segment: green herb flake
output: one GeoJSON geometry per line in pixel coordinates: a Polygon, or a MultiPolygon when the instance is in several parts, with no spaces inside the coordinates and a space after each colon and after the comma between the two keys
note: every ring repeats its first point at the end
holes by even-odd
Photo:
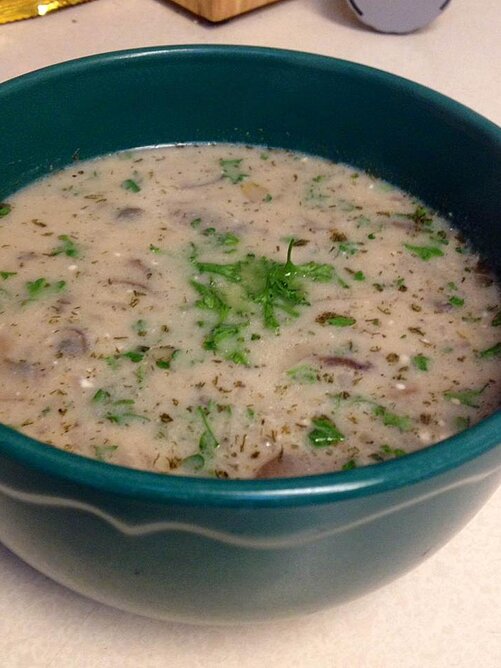
{"type": "Polygon", "coordinates": [[[199,308],[211,311],[218,313],[221,320],[225,318],[231,307],[224,301],[224,297],[216,288],[212,282],[208,286],[195,280],[191,280],[190,284],[198,292],[202,299],[197,300],[196,305],[199,308]]]}
{"type": "Polygon", "coordinates": [[[29,295],[30,300],[37,299],[43,292],[43,291],[49,289],[50,285],[45,278],[41,277],[31,282],[26,282],[26,288],[29,295]]]}
{"type": "Polygon", "coordinates": [[[209,412],[207,408],[199,406],[197,408],[197,412],[201,419],[205,428],[200,437],[199,444],[200,453],[207,455],[212,455],[214,450],[218,447],[219,443],[208,421],[208,414],[209,412]]]}
{"type": "Polygon", "coordinates": [[[455,427],[458,431],[463,431],[469,428],[471,421],[469,417],[457,416],[454,421],[455,427]]]}
{"type": "Polygon", "coordinates": [[[94,448],[95,456],[98,461],[108,461],[112,454],[118,449],[118,445],[95,445],[94,448]]]}
{"type": "MultiPolygon", "coordinates": [[[[126,426],[128,426],[131,420],[137,420],[145,422],[150,422],[150,418],[142,415],[127,411],[117,411],[113,412],[109,411],[104,417],[109,421],[115,424],[126,426]]],[[[120,402],[115,402],[115,405],[122,403],[120,402]]]]}
{"type": "Polygon", "coordinates": [[[139,319],[133,323],[132,328],[137,334],[138,336],[142,337],[146,336],[147,332],[147,325],[146,321],[142,319],[139,319]]]}
{"type": "Polygon", "coordinates": [[[421,354],[419,354],[412,357],[412,363],[416,369],[420,370],[425,372],[429,370],[430,358],[427,357],[421,354]]]}
{"type": "Polygon", "coordinates": [[[164,357],[156,360],[155,365],[160,369],[170,369],[173,361],[174,361],[181,351],[179,348],[175,348],[172,346],[166,346],[167,350],[164,357]]]}
{"type": "Polygon", "coordinates": [[[127,358],[134,363],[138,363],[142,361],[144,358],[144,352],[137,350],[132,350],[122,353],[121,352],[121,357],[123,357],[127,358]]]}
{"type": "Polygon", "coordinates": [[[412,419],[406,416],[401,416],[391,412],[380,404],[373,407],[373,414],[377,417],[382,418],[383,424],[385,426],[389,426],[397,428],[399,431],[404,432],[409,431],[412,427],[412,419]]]}
{"type": "Polygon", "coordinates": [[[102,403],[106,402],[111,399],[111,394],[107,391],[101,388],[96,391],[92,398],[92,402],[95,403],[102,403]]]}
{"type": "Polygon", "coordinates": [[[240,170],[240,166],[244,159],[220,159],[219,164],[222,170],[222,177],[230,180],[232,184],[238,184],[249,175],[240,170]]]}
{"type": "Polygon", "coordinates": [[[234,363],[238,365],[249,366],[249,360],[245,352],[238,350],[230,352],[225,355],[225,359],[234,363]]]}
{"type": "Polygon", "coordinates": [[[499,310],[492,320],[490,325],[494,327],[501,326],[501,310],[499,310]]]}
{"type": "Polygon", "coordinates": [[[17,275],[17,272],[1,271],[0,272],[0,276],[3,280],[7,280],[11,277],[17,275]]]}
{"type": "Polygon", "coordinates": [[[2,218],[6,216],[10,213],[12,209],[11,205],[5,202],[0,202],[0,218],[2,218]]]}
{"type": "Polygon", "coordinates": [[[24,304],[35,300],[47,294],[54,294],[60,292],[65,289],[66,283],[63,279],[50,284],[43,276],[33,281],[25,283],[25,287],[28,293],[28,299],[23,302],[24,304]]]}
{"type": "Polygon", "coordinates": [[[139,185],[135,180],[131,179],[127,179],[123,181],[121,185],[123,189],[127,190],[133,193],[137,193],[141,191],[141,187],[139,185]]]}
{"type": "Polygon", "coordinates": [[[318,374],[317,370],[313,367],[309,365],[300,365],[300,366],[287,370],[287,375],[295,381],[301,384],[312,384],[318,382],[318,374]]]}
{"type": "Polygon", "coordinates": [[[455,295],[454,295],[449,298],[448,303],[455,307],[460,307],[464,305],[464,299],[459,297],[455,295]]]}
{"type": "Polygon", "coordinates": [[[341,242],[338,246],[339,252],[346,254],[344,255],[352,256],[358,253],[360,245],[362,245],[357,242],[351,242],[347,241],[345,242],[341,242]]]}
{"type": "Polygon", "coordinates": [[[356,323],[356,319],[350,316],[342,315],[336,313],[330,312],[326,312],[316,317],[316,322],[323,325],[327,324],[332,326],[339,327],[348,327],[352,326],[356,323]]]}
{"type": "Polygon", "coordinates": [[[149,251],[155,254],[161,254],[162,252],[161,248],[151,243],[150,243],[149,247],[149,251]]]}
{"type": "Polygon", "coordinates": [[[365,274],[361,271],[358,271],[353,274],[353,280],[361,282],[366,280],[366,278],[365,274]]]}
{"type": "Polygon", "coordinates": [[[192,220],[190,224],[193,229],[197,229],[200,227],[202,220],[200,217],[197,217],[192,220]]]}
{"type": "Polygon", "coordinates": [[[240,334],[242,327],[247,325],[232,323],[220,323],[214,326],[204,341],[203,347],[208,350],[218,351],[221,347],[222,342],[230,338],[234,338],[240,334]]]}
{"type": "Polygon", "coordinates": [[[353,459],[349,459],[341,468],[342,471],[348,471],[357,468],[357,465],[355,460],[353,459]]]}
{"type": "Polygon", "coordinates": [[[104,358],[105,363],[113,370],[117,370],[118,369],[120,365],[119,358],[118,356],[108,356],[104,358]]]}
{"type": "Polygon", "coordinates": [[[443,251],[440,248],[432,246],[417,246],[408,244],[404,244],[404,247],[408,250],[414,255],[418,257],[423,261],[427,261],[435,257],[439,257],[444,255],[443,251]]]}
{"type": "Polygon", "coordinates": [[[233,246],[237,245],[240,241],[239,237],[231,232],[227,232],[218,236],[217,239],[219,244],[225,246],[233,246]]]}
{"type": "Polygon", "coordinates": [[[501,357],[501,342],[498,342],[493,346],[484,350],[479,353],[479,357],[483,359],[492,359],[496,358],[501,357]]]}
{"type": "Polygon", "coordinates": [[[381,446],[381,450],[380,451],[385,455],[391,457],[398,458],[404,456],[406,453],[406,451],[400,448],[393,448],[386,444],[385,444],[381,446]]]}
{"type": "Polygon", "coordinates": [[[413,213],[407,214],[398,214],[413,221],[419,226],[429,226],[433,220],[431,215],[422,205],[417,205],[413,213]]]}
{"type": "Polygon", "coordinates": [[[198,262],[194,264],[200,273],[209,273],[223,276],[223,277],[232,282],[241,282],[241,263],[223,264],[204,262],[206,263],[198,262]]]}
{"type": "Polygon", "coordinates": [[[197,472],[202,470],[205,465],[205,461],[202,455],[198,454],[194,454],[183,459],[181,464],[182,468],[189,472],[197,472]]]}
{"type": "Polygon", "coordinates": [[[322,416],[313,418],[312,422],[314,429],[308,433],[308,438],[311,444],[316,447],[326,447],[335,445],[345,440],[344,436],[338,429],[332,420],[323,414],[322,416]]]}
{"type": "Polygon", "coordinates": [[[53,249],[50,254],[52,256],[62,255],[63,254],[69,257],[75,258],[79,257],[79,251],[76,245],[72,239],[67,235],[59,235],[58,240],[62,242],[62,244],[53,249]]]}
{"type": "Polygon", "coordinates": [[[478,398],[483,392],[487,386],[487,385],[478,390],[470,389],[459,391],[447,391],[442,394],[448,400],[463,405],[474,408],[479,408],[478,398]]]}

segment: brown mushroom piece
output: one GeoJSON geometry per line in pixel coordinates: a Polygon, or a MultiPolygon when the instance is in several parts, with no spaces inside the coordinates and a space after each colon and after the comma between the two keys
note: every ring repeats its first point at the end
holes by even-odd
{"type": "Polygon", "coordinates": [[[434,313],[448,313],[452,311],[453,311],[454,307],[451,303],[447,302],[435,301],[433,303],[434,309],[434,313]]]}
{"type": "Polygon", "coordinates": [[[5,358],[3,361],[5,366],[9,371],[11,375],[17,376],[21,378],[31,378],[37,375],[40,371],[40,367],[39,363],[31,363],[24,359],[16,360],[5,358]]]}
{"type": "Polygon", "coordinates": [[[316,466],[311,462],[309,458],[299,455],[293,455],[282,452],[271,459],[260,467],[257,471],[255,477],[257,479],[283,478],[294,477],[298,477],[320,473],[325,469],[317,464],[316,466]]]}
{"type": "Polygon", "coordinates": [[[361,370],[363,371],[371,369],[373,365],[369,362],[360,362],[354,359],[346,357],[340,356],[323,356],[318,358],[321,362],[321,363],[331,367],[340,366],[350,369],[355,370],[361,370]]]}
{"type": "Polygon", "coordinates": [[[116,216],[117,220],[124,221],[135,220],[143,214],[145,210],[140,207],[126,207],[118,210],[118,211],[116,216]]]}
{"type": "Polygon", "coordinates": [[[140,259],[136,258],[132,258],[127,261],[127,265],[131,267],[131,269],[135,270],[139,272],[144,275],[147,279],[151,278],[153,271],[140,259]]]}
{"type": "Polygon", "coordinates": [[[59,356],[72,357],[77,357],[86,353],[89,349],[89,344],[86,335],[80,328],[68,327],[63,329],[62,329],[57,333],[57,337],[55,345],[56,350],[59,356]]]}

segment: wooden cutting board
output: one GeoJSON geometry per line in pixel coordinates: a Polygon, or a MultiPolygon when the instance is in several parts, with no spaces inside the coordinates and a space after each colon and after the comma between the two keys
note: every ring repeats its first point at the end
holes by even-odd
{"type": "Polygon", "coordinates": [[[172,0],[172,1],[190,11],[212,22],[219,22],[260,7],[271,4],[278,0],[172,0]]]}

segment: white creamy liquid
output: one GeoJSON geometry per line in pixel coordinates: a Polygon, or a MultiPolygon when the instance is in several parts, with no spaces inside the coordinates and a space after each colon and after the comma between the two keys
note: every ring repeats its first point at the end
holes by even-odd
{"type": "Polygon", "coordinates": [[[20,191],[0,208],[0,421],[46,443],[107,462],[165,473],[240,478],[302,475],[356,467],[401,456],[451,436],[496,410],[500,403],[500,290],[477,256],[449,224],[397,189],[345,166],[282,151],[226,145],[141,150],[76,164],[20,191]]]}

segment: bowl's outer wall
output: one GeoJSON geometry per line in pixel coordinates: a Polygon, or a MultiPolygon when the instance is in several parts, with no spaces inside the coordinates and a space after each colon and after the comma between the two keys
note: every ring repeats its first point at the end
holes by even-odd
{"type": "Polygon", "coordinates": [[[13,551],[48,576],[74,590],[115,607],[163,619],[192,622],[229,623],[288,617],[352,599],[396,578],[437,550],[467,522],[499,484],[499,452],[491,451],[459,468],[417,484],[373,496],[307,506],[225,508],[178,505],[143,501],[100,492],[32,470],[7,457],[2,457],[0,473],[0,539],[13,551]]]}
{"type": "MultiPolygon", "coordinates": [[[[451,212],[458,223],[499,269],[500,226],[501,194],[497,179],[501,169],[501,145],[492,125],[452,102],[438,99],[424,90],[384,74],[337,61],[291,53],[231,48],[189,48],[135,53],[77,62],[7,83],[0,90],[0,200],[36,178],[71,161],[138,146],[187,142],[232,141],[292,148],[346,162],[371,171],[412,192],[443,213],[451,212]]],[[[391,491],[328,503],[290,504],[193,505],[143,499],[97,490],[53,475],[6,453],[0,459],[0,539],[28,562],[60,582],[101,601],[153,616],[200,621],[233,621],[295,614],[352,598],[396,577],[439,547],[466,522],[498,484],[501,454],[500,446],[441,475],[391,491]]]]}

